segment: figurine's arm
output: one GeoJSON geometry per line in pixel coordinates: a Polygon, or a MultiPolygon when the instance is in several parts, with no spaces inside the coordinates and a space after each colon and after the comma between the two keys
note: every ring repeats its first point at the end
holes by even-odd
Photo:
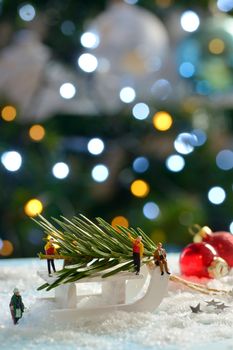
{"type": "Polygon", "coordinates": [[[130,234],[129,232],[128,235],[128,236],[131,242],[134,243],[135,241],[135,240],[130,234]]]}

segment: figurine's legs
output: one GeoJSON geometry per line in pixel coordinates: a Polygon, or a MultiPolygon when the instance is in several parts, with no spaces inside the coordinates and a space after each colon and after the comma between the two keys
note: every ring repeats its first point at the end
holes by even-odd
{"type": "Polygon", "coordinates": [[[53,269],[54,272],[56,272],[54,261],[52,258],[51,263],[51,265],[53,269]]]}
{"type": "Polygon", "coordinates": [[[136,273],[137,274],[139,274],[140,270],[140,253],[137,253],[133,252],[133,257],[134,265],[136,273]]]}
{"type": "Polygon", "coordinates": [[[51,266],[50,265],[51,261],[52,260],[48,259],[47,260],[48,274],[51,275],[51,266]]]}
{"type": "Polygon", "coordinates": [[[163,267],[163,262],[159,260],[158,260],[161,273],[162,276],[164,274],[163,267]]]}
{"type": "Polygon", "coordinates": [[[163,260],[163,265],[164,263],[165,270],[167,274],[171,274],[170,273],[168,269],[167,261],[165,260],[163,260]]]}

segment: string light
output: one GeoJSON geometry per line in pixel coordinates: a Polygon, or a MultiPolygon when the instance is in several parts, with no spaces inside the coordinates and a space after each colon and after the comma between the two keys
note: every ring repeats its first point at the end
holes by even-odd
{"type": "Polygon", "coordinates": [[[41,201],[37,199],[31,199],[25,204],[24,208],[25,214],[31,217],[33,217],[39,215],[43,210],[43,205],[41,201]]]}
{"type": "Polygon", "coordinates": [[[147,196],[150,190],[149,184],[143,180],[137,179],[139,180],[135,180],[131,185],[131,192],[134,196],[138,197],[143,198],[147,196]]]}
{"type": "Polygon", "coordinates": [[[8,122],[9,122],[13,121],[16,117],[16,111],[15,107],[8,105],[10,106],[6,106],[3,108],[1,113],[2,119],[8,122]]]}
{"type": "Polygon", "coordinates": [[[127,228],[129,227],[129,223],[127,219],[128,218],[126,218],[123,216],[118,216],[114,217],[111,223],[111,224],[116,230],[120,231],[120,229],[116,226],[120,225],[118,226],[123,226],[127,228]]]}
{"type": "Polygon", "coordinates": [[[37,142],[42,140],[43,139],[45,135],[45,131],[44,127],[38,124],[34,125],[29,129],[29,135],[32,140],[37,142]]]}
{"type": "Polygon", "coordinates": [[[4,152],[1,157],[1,161],[4,166],[7,170],[12,172],[17,171],[19,170],[22,164],[22,158],[20,154],[18,152],[14,151],[6,151],[8,152],[4,152]]]}
{"type": "Polygon", "coordinates": [[[173,121],[172,117],[171,116],[168,112],[162,111],[160,111],[155,114],[153,118],[153,124],[156,129],[162,131],[166,131],[171,128],[173,121]]]}
{"type": "Polygon", "coordinates": [[[3,256],[9,256],[13,253],[14,247],[12,243],[8,240],[3,240],[2,242],[2,246],[0,250],[0,255],[3,256]]]}

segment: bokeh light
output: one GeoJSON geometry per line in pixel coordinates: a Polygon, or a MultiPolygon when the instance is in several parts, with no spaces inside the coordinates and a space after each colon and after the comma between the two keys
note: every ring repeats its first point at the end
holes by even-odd
{"type": "Polygon", "coordinates": [[[138,0],[124,0],[124,2],[130,5],[134,5],[139,2],[138,1],[138,0]]]}
{"type": "Polygon", "coordinates": [[[1,157],[1,161],[4,166],[7,170],[12,172],[17,171],[19,170],[22,164],[22,159],[21,154],[15,151],[7,151],[9,152],[4,152],[1,157]]]}
{"type": "Polygon", "coordinates": [[[75,25],[72,21],[68,20],[67,20],[63,22],[62,22],[61,26],[61,30],[64,35],[69,36],[73,35],[75,32],[75,25]]]}
{"type": "Polygon", "coordinates": [[[152,202],[147,202],[143,207],[143,213],[145,217],[151,220],[153,220],[157,218],[159,216],[160,212],[159,206],[156,203],[152,202]]]}
{"type": "Polygon", "coordinates": [[[223,40],[216,38],[214,39],[212,39],[209,43],[208,47],[210,52],[217,55],[218,54],[224,53],[223,52],[225,48],[225,45],[223,40]]]}
{"type": "Polygon", "coordinates": [[[109,171],[107,167],[106,166],[102,164],[99,164],[95,166],[92,171],[92,178],[97,182],[102,182],[106,181],[109,175],[109,171]]]}
{"type": "Polygon", "coordinates": [[[164,79],[159,79],[153,84],[151,88],[151,92],[154,98],[159,100],[164,101],[169,97],[172,91],[172,87],[170,82],[168,80],[164,79]]]}
{"type": "Polygon", "coordinates": [[[174,142],[174,147],[178,153],[184,154],[188,154],[194,151],[194,145],[196,141],[196,136],[192,134],[188,133],[180,133],[177,137],[174,142]]]}
{"type": "Polygon", "coordinates": [[[229,226],[229,229],[232,234],[233,234],[233,222],[231,222],[229,226]]]}
{"type": "Polygon", "coordinates": [[[119,230],[117,226],[119,226],[117,225],[122,226],[127,228],[129,227],[129,223],[126,217],[122,216],[117,216],[115,217],[114,217],[111,223],[111,224],[116,230],[120,231],[120,228],[119,230]]]}
{"type": "Polygon", "coordinates": [[[224,189],[218,186],[211,188],[208,193],[208,197],[209,201],[213,204],[218,205],[224,202],[224,201],[226,197],[226,193],[224,189]]]}
{"type": "Polygon", "coordinates": [[[162,111],[155,113],[155,115],[153,117],[153,124],[156,129],[162,131],[166,131],[171,128],[173,121],[172,117],[169,113],[164,111],[162,111]]]}
{"type": "Polygon", "coordinates": [[[65,99],[70,99],[74,97],[76,93],[76,89],[74,85],[70,83],[65,83],[61,85],[60,90],[60,95],[65,99]]]}
{"type": "Polygon", "coordinates": [[[28,22],[33,20],[35,18],[36,12],[34,7],[30,4],[25,4],[20,7],[18,13],[19,11],[19,15],[21,19],[28,22]]]}
{"type": "Polygon", "coordinates": [[[170,155],[166,160],[166,166],[170,171],[174,172],[178,172],[182,171],[185,165],[185,161],[183,157],[179,155],[170,155]]]}
{"type": "Polygon", "coordinates": [[[43,205],[41,201],[37,199],[31,199],[25,204],[24,209],[26,215],[32,217],[39,215],[43,210],[43,205]]]}
{"type": "Polygon", "coordinates": [[[184,30],[188,32],[193,32],[197,30],[200,24],[199,16],[194,12],[192,11],[186,11],[182,14],[180,22],[183,29],[184,30]]]}
{"type": "Polygon", "coordinates": [[[29,130],[29,135],[32,140],[37,142],[42,140],[45,136],[45,130],[43,126],[38,124],[36,124],[32,126],[29,130]]]}
{"type": "Polygon", "coordinates": [[[97,58],[93,55],[88,53],[83,53],[78,59],[78,64],[80,68],[84,71],[88,73],[94,72],[97,68],[98,66],[98,62],[97,58]]]}
{"type": "Polygon", "coordinates": [[[195,72],[195,68],[193,64],[190,62],[184,62],[180,65],[179,70],[179,72],[181,76],[185,78],[189,78],[193,76],[195,72]]]}
{"type": "Polygon", "coordinates": [[[143,180],[137,179],[139,180],[135,180],[131,185],[131,192],[134,196],[143,198],[147,196],[150,190],[149,184],[143,180]]]}
{"type": "Polygon", "coordinates": [[[133,108],[132,112],[135,119],[142,120],[146,119],[148,116],[150,112],[150,110],[147,104],[143,103],[137,103],[133,108]]]}
{"type": "Polygon", "coordinates": [[[223,170],[229,170],[233,168],[233,152],[230,150],[229,150],[226,149],[219,152],[216,157],[216,163],[219,168],[223,170]]]}
{"type": "Polygon", "coordinates": [[[135,90],[131,87],[125,87],[123,88],[122,88],[119,94],[121,101],[125,103],[129,103],[133,102],[136,96],[136,94],[135,90]]]}
{"type": "Polygon", "coordinates": [[[6,106],[3,108],[1,113],[2,119],[8,122],[13,121],[16,117],[16,108],[12,106],[8,105],[10,106],[6,106]]]}
{"type": "Polygon", "coordinates": [[[67,177],[69,173],[69,167],[66,163],[62,162],[59,162],[55,164],[52,169],[52,172],[55,177],[59,179],[63,179],[67,177]]]}
{"type": "Polygon", "coordinates": [[[98,155],[102,153],[104,149],[105,145],[104,147],[104,142],[99,138],[94,138],[92,139],[88,142],[88,143],[87,147],[89,152],[94,155],[98,155]]]}
{"type": "Polygon", "coordinates": [[[92,32],[86,32],[84,33],[83,33],[80,39],[82,46],[88,48],[93,49],[97,47],[98,47],[100,40],[98,35],[92,32]]]}
{"type": "Polygon", "coordinates": [[[3,240],[2,243],[2,247],[0,249],[0,256],[9,256],[13,253],[14,249],[13,243],[8,240],[3,240]]]}
{"type": "Polygon", "coordinates": [[[149,162],[147,158],[145,157],[138,157],[134,160],[133,165],[134,172],[135,171],[138,173],[144,173],[149,167],[149,162]]]}
{"type": "Polygon", "coordinates": [[[192,133],[190,134],[195,136],[192,141],[193,146],[198,147],[198,146],[202,146],[206,141],[207,140],[207,136],[205,132],[201,129],[195,129],[191,132],[192,133]]]}
{"type": "Polygon", "coordinates": [[[218,0],[217,2],[217,6],[220,11],[224,12],[228,12],[232,10],[233,8],[233,1],[231,0],[218,0]]]}

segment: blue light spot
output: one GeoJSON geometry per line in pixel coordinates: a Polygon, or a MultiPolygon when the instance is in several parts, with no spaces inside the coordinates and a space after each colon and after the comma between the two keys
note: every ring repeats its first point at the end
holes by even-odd
{"type": "Polygon", "coordinates": [[[193,76],[195,72],[195,68],[193,64],[189,62],[184,62],[180,65],[179,69],[180,75],[184,77],[185,78],[189,78],[193,76]]]}
{"type": "Polygon", "coordinates": [[[143,157],[139,157],[135,159],[133,163],[133,167],[134,171],[139,172],[137,173],[142,173],[146,171],[149,167],[149,162],[147,158],[143,157]]]}

